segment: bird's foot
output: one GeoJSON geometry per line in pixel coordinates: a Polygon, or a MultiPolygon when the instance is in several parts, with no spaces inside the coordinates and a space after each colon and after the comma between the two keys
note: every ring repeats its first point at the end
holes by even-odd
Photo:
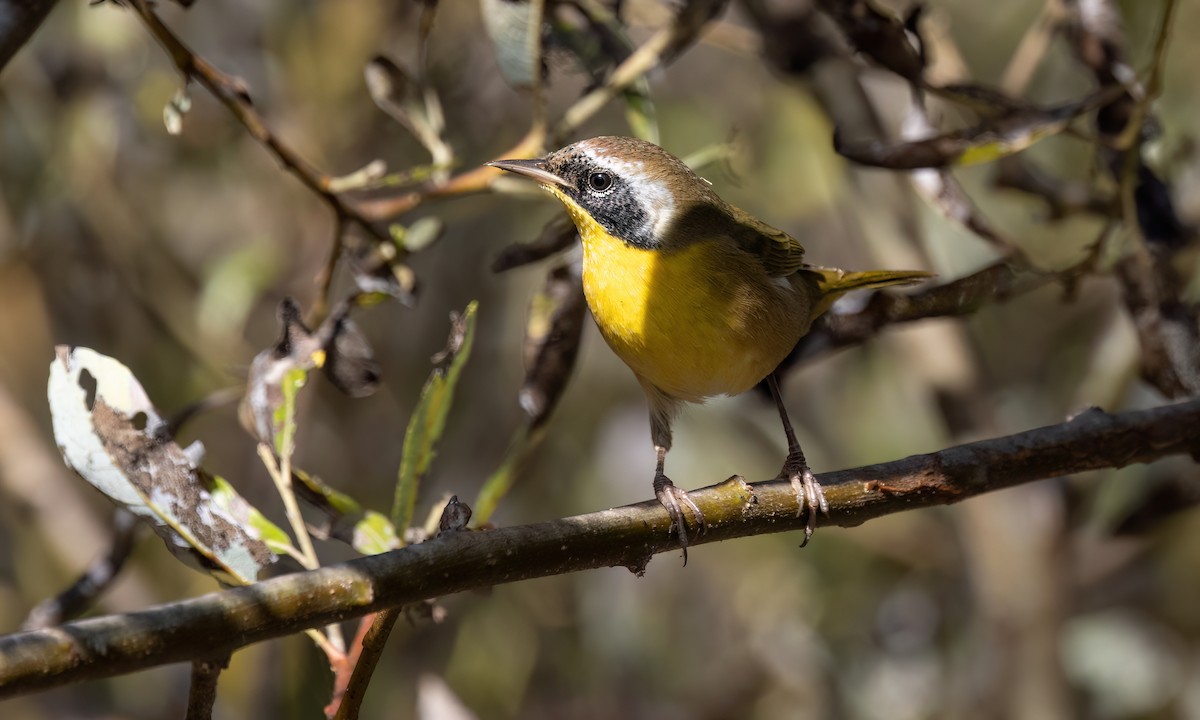
{"type": "Polygon", "coordinates": [[[799,458],[789,455],[781,471],[780,476],[789,478],[798,502],[797,518],[807,510],[807,521],[805,527],[805,538],[800,547],[807,545],[815,529],[818,512],[828,514],[829,507],[822,487],[803,458],[799,458]]]}
{"type": "Polygon", "coordinates": [[[688,542],[687,525],[684,508],[690,509],[695,519],[698,534],[705,532],[708,527],[703,513],[691,498],[686,491],[674,485],[670,479],[660,473],[654,479],[653,485],[656,497],[667,511],[671,520],[671,529],[677,533],[683,553],[684,564],[686,567],[688,542]]]}

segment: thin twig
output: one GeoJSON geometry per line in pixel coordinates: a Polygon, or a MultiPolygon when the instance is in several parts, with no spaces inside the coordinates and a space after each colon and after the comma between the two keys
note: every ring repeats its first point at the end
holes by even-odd
{"type": "MultiPolygon", "coordinates": [[[[671,26],[659,31],[618,65],[604,84],[581,98],[568,108],[548,137],[557,146],[612,100],[670,55],[692,41],[706,22],[711,7],[721,3],[714,0],[705,0],[688,4],[671,26]]],[[[487,191],[503,172],[491,167],[481,166],[441,182],[436,181],[426,186],[397,195],[363,200],[357,206],[365,217],[378,221],[389,219],[410,211],[428,200],[487,191]]],[[[535,117],[530,129],[518,143],[495,159],[532,157],[544,151],[547,138],[546,124],[539,121],[539,112],[535,104],[535,117]]]]}
{"type": "Polygon", "coordinates": [[[25,45],[56,5],[59,0],[24,0],[18,1],[4,0],[0,5],[0,71],[4,68],[21,47],[25,45]]]}
{"type": "Polygon", "coordinates": [[[379,227],[354,203],[329,189],[331,178],[314,167],[272,133],[264,119],[254,107],[244,82],[221,71],[204,58],[196,54],[165,25],[145,0],[129,0],[150,32],[169,55],[186,80],[195,80],[207,89],[243,125],[250,135],[278,159],[285,169],[326,202],[333,210],[338,218],[348,219],[381,241],[390,241],[387,231],[379,227]]]}
{"type": "Polygon", "coordinates": [[[666,28],[658,31],[619,65],[613,71],[607,82],[591,91],[572,105],[555,126],[551,136],[557,145],[565,141],[609,102],[644,75],[658,65],[667,49],[671,47],[676,34],[673,28],[666,28]]]}
{"type": "Polygon", "coordinates": [[[527,29],[528,35],[525,45],[532,53],[533,66],[531,91],[532,97],[532,128],[534,132],[544,132],[546,125],[546,99],[545,84],[542,70],[543,62],[543,52],[542,33],[547,21],[544,15],[547,9],[547,3],[543,0],[530,0],[530,7],[529,11],[531,20],[527,29]]]}
{"type": "MultiPolygon", "coordinates": [[[[429,200],[459,196],[488,190],[496,179],[503,175],[503,171],[485,164],[452,177],[444,182],[434,182],[418,189],[410,190],[398,195],[379,197],[360,201],[358,206],[365,217],[381,221],[393,218],[410,211],[429,200]]],[[[518,143],[494,159],[533,157],[544,149],[545,131],[534,126],[518,143]]]]}
{"type": "Polygon", "coordinates": [[[992,181],[994,187],[1019,191],[1039,199],[1045,203],[1051,219],[1062,219],[1076,213],[1087,213],[1111,218],[1118,212],[1113,197],[1099,189],[1093,181],[1067,181],[1047,173],[1022,156],[1014,155],[1002,158],[996,164],[996,172],[992,181]]]}
{"type": "Polygon", "coordinates": [[[174,414],[169,420],[167,427],[167,434],[173,437],[178,436],[183,427],[195,417],[219,408],[233,405],[239,402],[245,393],[245,386],[235,386],[214,391],[197,401],[193,402],[174,414]]]}
{"type": "Polygon", "coordinates": [[[73,584],[61,593],[40,603],[32,609],[21,627],[24,631],[56,626],[85,612],[95,601],[116,579],[133,549],[137,532],[142,526],[133,514],[120,508],[114,515],[114,524],[112,544],[107,553],[96,559],[73,584]]]}
{"type": "MultiPolygon", "coordinates": [[[[320,631],[314,628],[305,629],[305,634],[309,636],[328,658],[330,662],[331,667],[335,667],[342,659],[344,655],[344,649],[335,645],[327,636],[320,631]]],[[[326,628],[337,627],[337,624],[330,624],[326,628]]]]}
{"type": "Polygon", "coordinates": [[[330,247],[330,252],[317,280],[319,291],[309,320],[313,327],[319,326],[326,317],[332,304],[331,294],[338,261],[342,257],[343,245],[340,239],[344,236],[344,229],[345,220],[342,216],[338,216],[335,221],[334,234],[334,241],[330,247]]]}
{"type": "Polygon", "coordinates": [[[1139,260],[1149,268],[1152,264],[1141,233],[1135,200],[1135,188],[1139,181],[1138,170],[1141,163],[1141,143],[1144,123],[1150,114],[1152,104],[1161,91],[1161,74],[1165,61],[1176,4],[1176,0],[1166,0],[1164,12],[1156,39],[1153,58],[1146,86],[1135,102],[1128,121],[1114,142],[1114,148],[1123,154],[1118,180],[1119,184],[1123,220],[1138,242],[1134,243],[1136,252],[1142,256],[1139,260]]]}
{"type": "Polygon", "coordinates": [[[556,145],[564,142],[610,101],[622,93],[661,63],[669,63],[685,48],[695,41],[699,35],[725,7],[727,0],[691,0],[684,4],[668,26],[658,31],[619,64],[604,83],[579,99],[566,111],[551,133],[551,138],[556,145]]]}
{"type": "Polygon", "coordinates": [[[291,482],[290,461],[286,453],[282,459],[282,469],[277,462],[273,451],[264,443],[258,443],[258,454],[272,479],[285,506],[285,512],[297,541],[301,554],[299,559],[304,567],[311,570],[319,566],[319,561],[299,508],[291,482]]]}
{"type": "Polygon", "coordinates": [[[192,663],[191,679],[186,716],[186,720],[211,720],[213,707],[215,703],[218,679],[221,672],[228,666],[229,655],[225,654],[220,660],[197,660],[192,663]]]}
{"type": "Polygon", "coordinates": [[[1126,42],[1116,6],[1111,1],[1093,0],[1087,9],[1077,0],[1073,1],[1073,40],[1076,57],[1102,84],[1120,83],[1128,92],[1099,110],[1096,125],[1104,144],[1099,148],[1100,156],[1118,186],[1119,213],[1129,234],[1124,256],[1114,268],[1123,286],[1125,303],[1138,334],[1141,351],[1141,375],[1168,398],[1200,393],[1200,336],[1197,332],[1197,305],[1186,301],[1174,259],[1184,229],[1169,204],[1170,187],[1156,176],[1143,159],[1142,142],[1146,120],[1151,116],[1151,104],[1161,89],[1161,79],[1177,2],[1167,0],[1155,40],[1153,58],[1144,87],[1137,82],[1126,60],[1126,42]]]}
{"type": "Polygon", "coordinates": [[[886,327],[933,318],[955,317],[973,314],[982,307],[1002,303],[1016,297],[1055,283],[1061,284],[1069,295],[1081,278],[1094,274],[1104,238],[1110,229],[1107,225],[1099,238],[1080,261],[1064,269],[1055,271],[1036,269],[1025,265],[1019,256],[1001,259],[973,273],[950,282],[907,293],[876,292],[864,308],[844,314],[831,312],[821,317],[800,341],[784,363],[786,367],[811,360],[828,352],[867,341],[886,327]]]}
{"type": "MultiPolygon", "coordinates": [[[[641,574],[654,554],[679,549],[665,509],[653,501],[549,522],[484,531],[448,533],[430,541],[390,552],[132,613],[78,621],[59,628],[0,637],[0,698],[200,657],[212,657],[254,643],[351,618],[465,590],[607,566],[624,566],[641,574]]],[[[820,475],[831,509],[825,525],[851,526],[895,512],[957,502],[983,493],[1041,479],[1187,454],[1200,458],[1200,399],[1156,408],[1109,415],[1095,408],[1059,424],[886,463],[820,475]]],[[[796,495],[787,479],[756,483],[752,489],[737,477],[690,494],[708,519],[708,532],[692,540],[695,545],[802,528],[806,519],[797,516],[796,495]]]]}
{"type": "MultiPolygon", "coordinates": [[[[265,443],[258,443],[259,456],[276,486],[279,495],[284,504],[286,516],[299,546],[300,553],[292,556],[304,567],[310,570],[320,567],[320,563],[299,507],[293,487],[291,470],[290,453],[285,453],[280,463],[276,461],[275,455],[265,443]]],[[[340,627],[335,623],[331,623],[323,634],[315,630],[309,630],[308,634],[326,654],[332,666],[343,659],[345,647],[340,627]]]]}
{"type": "Polygon", "coordinates": [[[325,710],[326,716],[339,720],[357,720],[366,690],[394,625],[402,613],[402,608],[390,608],[363,619],[360,632],[353,645],[350,663],[353,669],[343,683],[341,676],[335,682],[334,698],[325,710]]]}
{"type": "Polygon", "coordinates": [[[1054,276],[1032,271],[1007,260],[1001,260],[962,278],[908,294],[881,292],[875,293],[865,307],[851,313],[829,313],[822,317],[800,341],[787,361],[788,365],[809,360],[834,350],[864,342],[888,326],[937,317],[953,317],[972,314],[982,306],[1000,302],[1053,282],[1054,276]]]}
{"type": "Polygon", "coordinates": [[[1150,114],[1152,104],[1161,92],[1161,75],[1165,62],[1166,52],[1169,46],[1170,32],[1177,4],[1176,0],[1166,0],[1164,11],[1155,42],[1153,57],[1145,86],[1137,98],[1131,116],[1120,134],[1113,143],[1114,147],[1119,150],[1134,150],[1140,152],[1143,128],[1146,119],[1150,114]]]}
{"type": "Polygon", "coordinates": [[[1030,28],[1026,31],[1003,72],[1000,87],[1007,94],[1013,96],[1022,96],[1049,48],[1064,13],[1060,0],[1043,0],[1043,5],[1039,14],[1030,28]]]}

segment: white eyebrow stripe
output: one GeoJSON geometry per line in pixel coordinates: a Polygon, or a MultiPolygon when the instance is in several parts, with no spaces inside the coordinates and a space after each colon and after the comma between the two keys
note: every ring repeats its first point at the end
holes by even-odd
{"type": "Polygon", "coordinates": [[[596,164],[622,177],[630,176],[642,173],[644,165],[642,161],[629,161],[607,153],[600,149],[589,147],[583,149],[583,154],[596,164]]]}

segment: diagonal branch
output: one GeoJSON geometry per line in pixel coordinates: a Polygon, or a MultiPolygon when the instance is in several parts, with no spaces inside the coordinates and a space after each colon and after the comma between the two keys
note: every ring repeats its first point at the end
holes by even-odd
{"type": "Polygon", "coordinates": [[[331,717],[335,720],[355,720],[358,716],[370,681],[392,630],[402,611],[399,607],[390,609],[365,617],[360,622],[360,630],[351,647],[352,656],[347,664],[349,671],[335,677],[334,698],[325,709],[326,717],[331,717]]]}
{"type": "MultiPolygon", "coordinates": [[[[57,628],[0,637],[0,697],[131,672],[168,663],[221,656],[246,645],[450,593],[605,566],[625,566],[641,574],[653,555],[678,548],[676,538],[668,535],[669,519],[659,502],[649,502],[548,522],[485,531],[450,533],[423,544],[137,612],[78,621],[57,628]]],[[[1082,471],[1141,463],[1180,453],[1200,458],[1200,398],[1183,403],[1111,415],[1093,408],[1064,423],[881,464],[822,474],[831,509],[827,525],[851,526],[894,512],[956,502],[985,492],[1082,471]]],[[[691,541],[697,544],[803,528],[790,482],[775,480],[749,487],[737,477],[691,494],[710,522],[708,532],[691,541]]]]}
{"type": "Polygon", "coordinates": [[[1020,261],[1002,259],[974,273],[944,284],[933,286],[910,294],[875,292],[866,306],[853,313],[826,313],[816,322],[810,332],[801,338],[782,366],[786,369],[834,350],[868,341],[886,326],[939,317],[952,317],[972,314],[982,306],[998,303],[1044,286],[1055,280],[1056,274],[1028,269],[1020,261]]]}
{"type": "Polygon", "coordinates": [[[22,625],[22,629],[34,629],[56,626],[65,621],[81,615],[88,610],[98,597],[110,588],[134,550],[137,533],[144,527],[133,514],[123,509],[118,509],[115,514],[112,543],[107,553],[95,559],[72,585],[58,595],[43,601],[33,608],[22,625]]]}
{"type": "Polygon", "coordinates": [[[25,45],[56,5],[59,0],[0,0],[0,71],[4,68],[20,48],[25,45]]]}
{"type": "Polygon", "coordinates": [[[886,327],[925,319],[955,317],[969,315],[987,305],[1003,303],[1014,297],[1035,291],[1054,283],[1061,285],[1066,298],[1072,297],[1080,280],[1094,273],[1103,239],[1109,231],[1107,227],[1079,262],[1060,270],[1045,270],[1032,267],[1019,256],[1005,257],[973,273],[944,284],[931,286],[912,293],[875,292],[864,307],[853,312],[829,312],[819,318],[808,333],[802,337],[779,368],[784,372],[797,365],[838,349],[868,341],[886,327]]]}
{"type": "Polygon", "coordinates": [[[390,236],[354,203],[340,195],[331,188],[331,177],[318,170],[274,134],[254,106],[244,83],[238,78],[228,75],[194,52],[158,17],[147,0],[131,0],[131,4],[150,32],[169,55],[179,71],[187,81],[195,80],[203,86],[242,124],[252,137],[278,159],[285,169],[321,198],[333,209],[340,224],[344,220],[349,220],[382,242],[391,242],[390,236]]]}

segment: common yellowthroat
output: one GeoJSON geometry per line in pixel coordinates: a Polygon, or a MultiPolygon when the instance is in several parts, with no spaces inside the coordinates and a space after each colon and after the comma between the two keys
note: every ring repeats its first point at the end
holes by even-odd
{"type": "Polygon", "coordinates": [[[657,463],[653,485],[657,497],[669,514],[686,556],[688,540],[683,506],[691,510],[701,533],[707,525],[698,506],[664,475],[665,456],[672,444],[671,424],[683,402],[699,403],[710,397],[743,393],[767,379],[790,446],[780,476],[790,478],[802,512],[808,511],[804,543],[813,535],[818,510],[829,513],[824,493],[808,465],[786,413],[774,371],[818,317],[841,295],[852,290],[910,284],[932,276],[918,271],[853,272],[809,266],[804,261],[804,249],[796,239],[720,199],[709,183],[692,172],[684,163],[655,144],[632,138],[609,136],[583,140],[538,159],[497,160],[488,164],[534,180],[561,201],[577,227],[583,246],[583,281],[586,298],[600,331],[613,351],[631,368],[647,397],[657,463]]]}

